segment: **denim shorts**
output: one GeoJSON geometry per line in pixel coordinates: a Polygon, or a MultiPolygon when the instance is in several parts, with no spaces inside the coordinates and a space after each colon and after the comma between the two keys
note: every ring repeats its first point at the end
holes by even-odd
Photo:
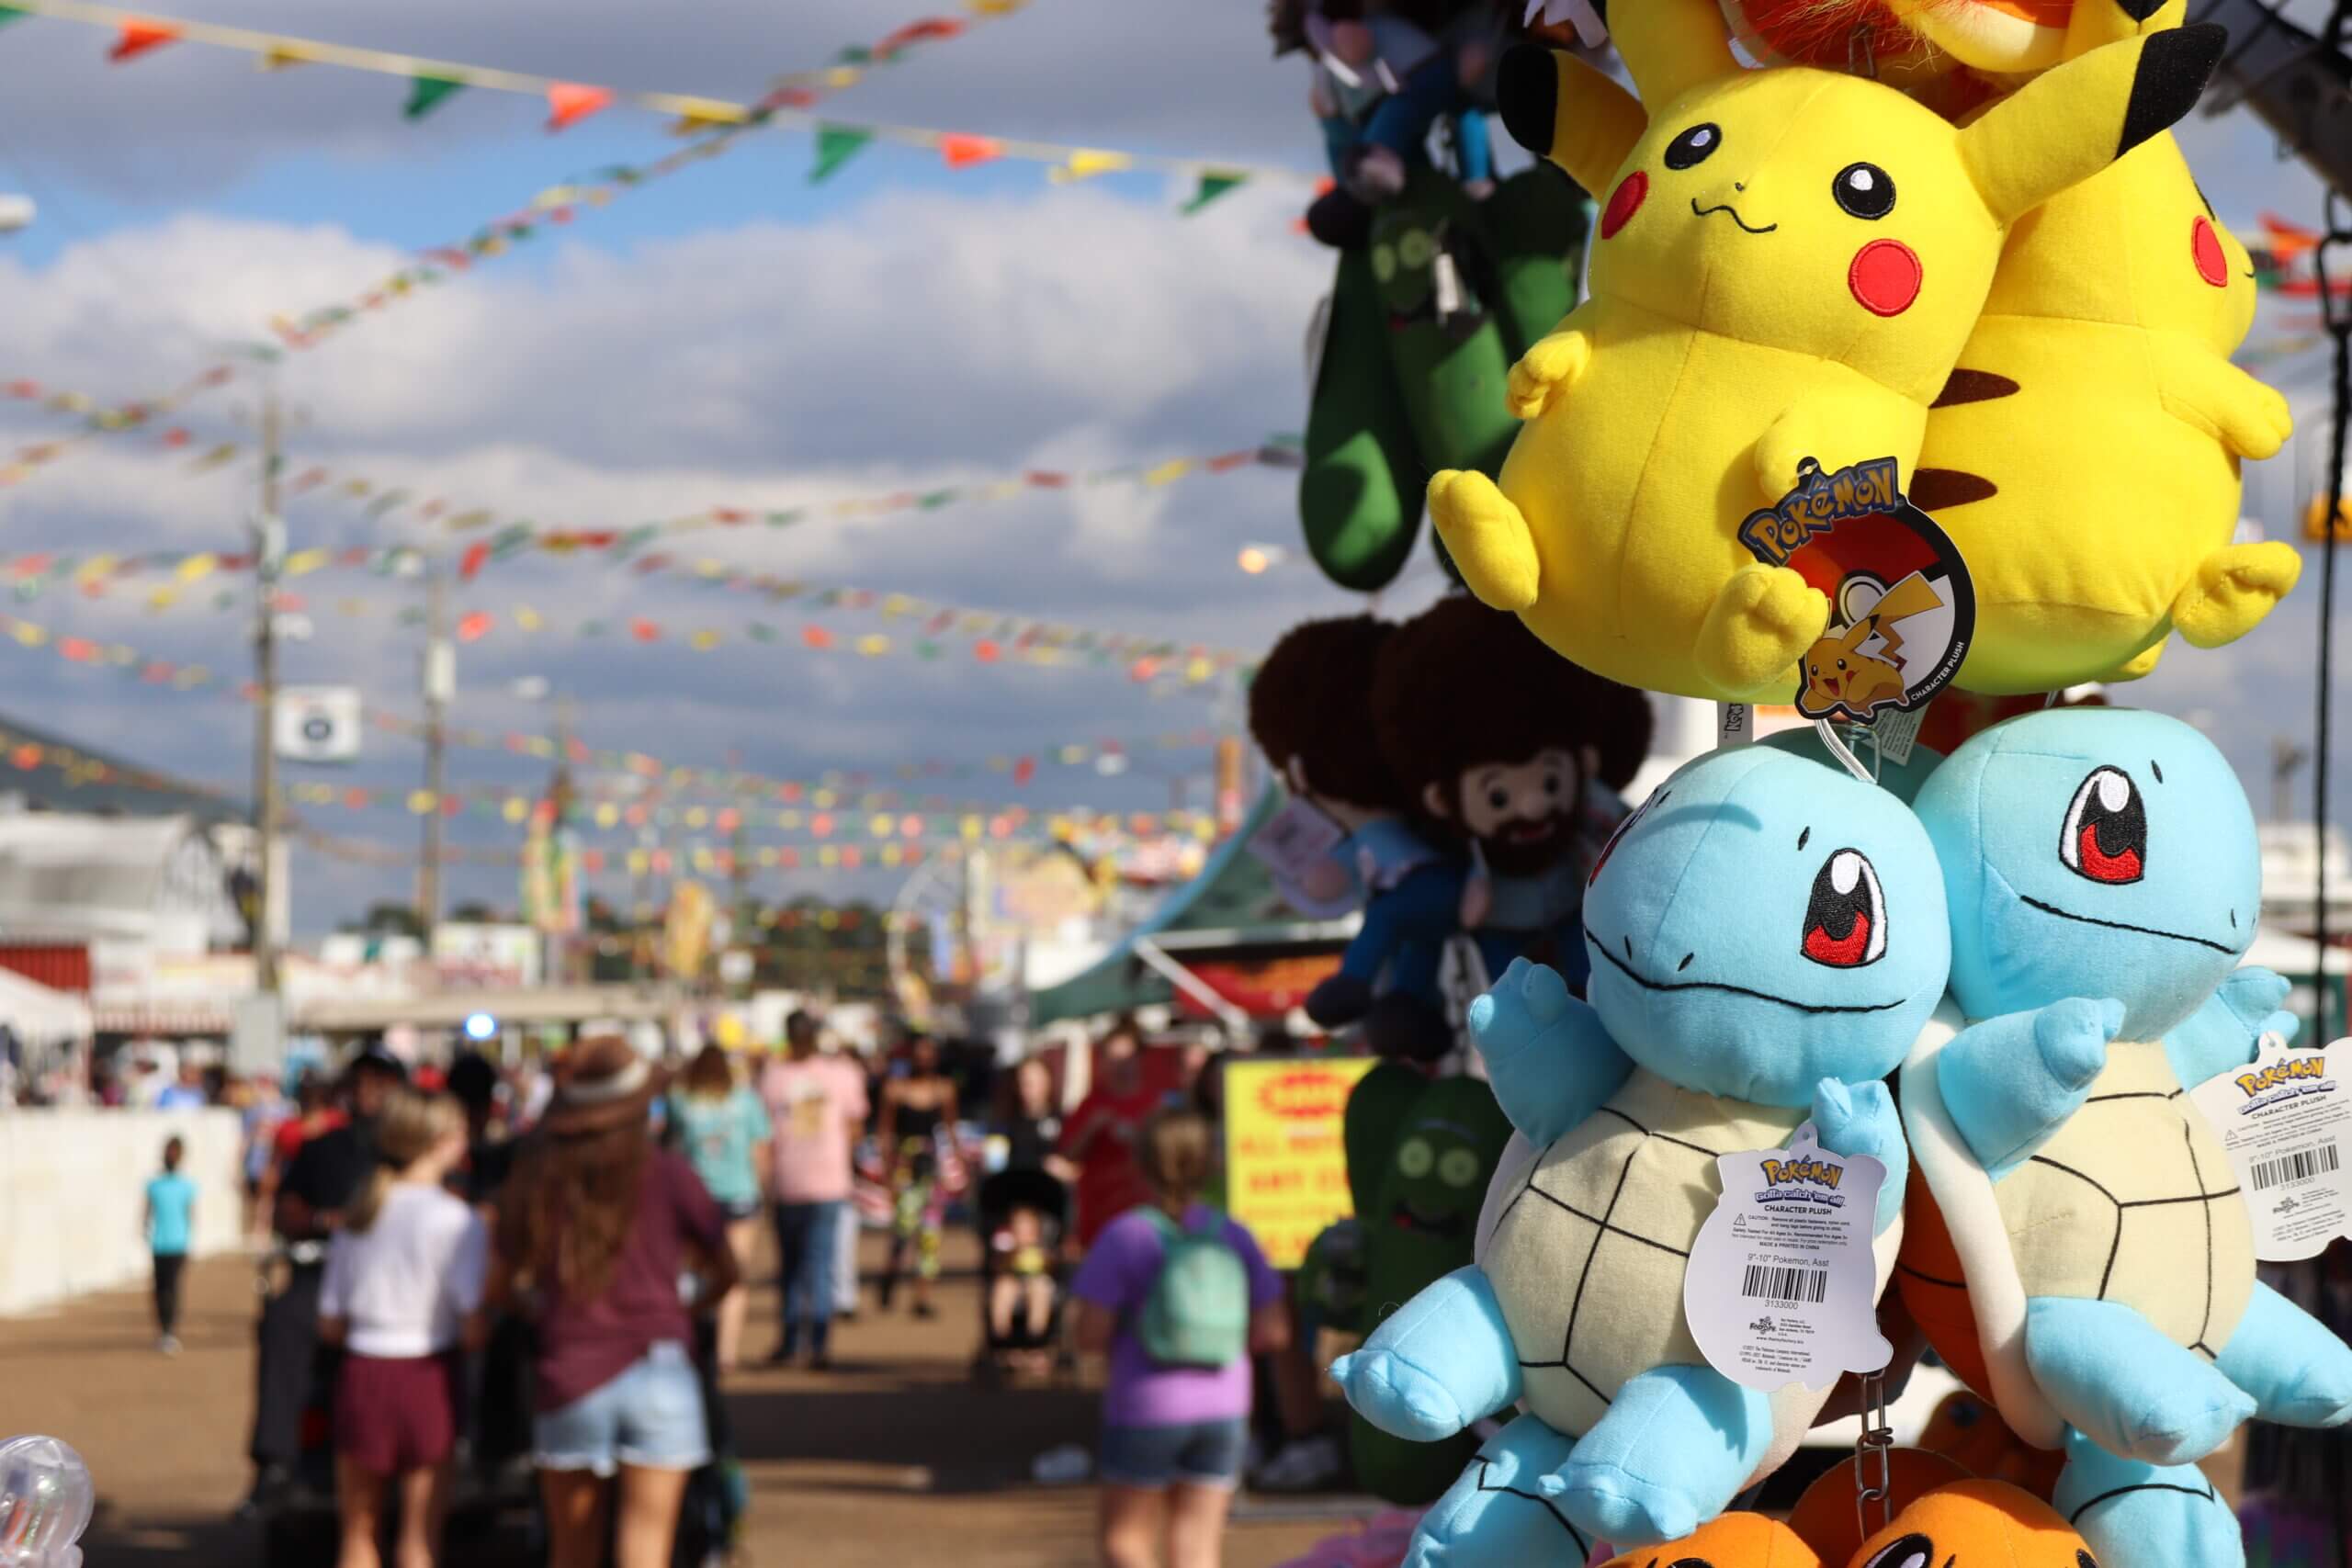
{"type": "Polygon", "coordinates": [[[1106,1483],[1155,1490],[1175,1484],[1231,1488],[1238,1483],[1247,1442],[1247,1422],[1242,1417],[1159,1427],[1104,1427],[1102,1436],[1098,1477],[1106,1483]]]}
{"type": "Polygon", "coordinates": [[[613,1380],[560,1409],[537,1415],[534,1422],[535,1463],[541,1469],[614,1474],[619,1466],[658,1471],[692,1471],[708,1463],[711,1456],[701,1384],[686,1348],[676,1342],[661,1342],[613,1380]]]}

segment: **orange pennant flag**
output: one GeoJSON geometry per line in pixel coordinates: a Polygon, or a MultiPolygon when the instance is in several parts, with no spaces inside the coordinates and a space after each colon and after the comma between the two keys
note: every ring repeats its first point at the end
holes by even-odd
{"type": "Polygon", "coordinates": [[[605,108],[614,100],[610,89],[581,84],[553,83],[546,90],[551,114],[547,128],[550,131],[561,130],[605,108]]]}
{"type": "Polygon", "coordinates": [[[178,39],[182,35],[180,28],[171,24],[137,20],[128,20],[120,24],[119,39],[108,53],[108,60],[121,62],[178,39]]]}
{"type": "Polygon", "coordinates": [[[1002,144],[992,138],[970,133],[949,132],[939,135],[937,145],[944,162],[952,169],[960,169],[992,161],[1002,155],[1002,144]]]}

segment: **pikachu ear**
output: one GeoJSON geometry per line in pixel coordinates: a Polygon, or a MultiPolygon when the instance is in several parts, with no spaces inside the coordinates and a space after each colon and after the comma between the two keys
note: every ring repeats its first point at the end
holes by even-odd
{"type": "Polygon", "coordinates": [[[2064,43],[2065,59],[2077,58],[2110,42],[2181,27],[2186,17],[2188,0],[2085,0],[2072,8],[2064,43]]]}
{"type": "Polygon", "coordinates": [[[1643,135],[1647,121],[1642,105],[1618,84],[1572,54],[1521,43],[1509,51],[1501,61],[1498,86],[1498,105],[1505,127],[1522,146],[1559,165],[1587,192],[1603,192],[1643,135]]]}
{"type": "Polygon", "coordinates": [[[2170,128],[2195,105],[2224,49],[2227,34],[2221,27],[2202,25],[2163,31],[2102,47],[2041,74],[1959,132],[1960,149],[1970,176],[1995,216],[2005,224],[2103,168],[2138,145],[2170,128]]]}
{"type": "Polygon", "coordinates": [[[1607,7],[1606,19],[1611,39],[1645,101],[1660,109],[1702,83],[1736,75],[1744,69],[1731,51],[1731,34],[1718,0],[1618,0],[1607,7]]]}

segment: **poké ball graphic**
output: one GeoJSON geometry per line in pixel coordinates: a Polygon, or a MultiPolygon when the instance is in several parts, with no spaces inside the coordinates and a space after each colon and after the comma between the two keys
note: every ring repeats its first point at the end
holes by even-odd
{"type": "Polygon", "coordinates": [[[87,1468],[74,1449],[51,1437],[27,1436],[0,1442],[0,1568],[81,1568],[83,1554],[75,1543],[88,1527],[94,1512],[95,1492],[87,1468]]]}

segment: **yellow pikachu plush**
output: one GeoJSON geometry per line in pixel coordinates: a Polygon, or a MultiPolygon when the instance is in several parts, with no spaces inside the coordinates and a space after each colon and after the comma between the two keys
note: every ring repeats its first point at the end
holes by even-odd
{"type": "Polygon", "coordinates": [[[1794,570],[1758,564],[1736,538],[1741,521],[1792,489],[1807,457],[1827,470],[1890,455],[1910,474],[1928,417],[1978,318],[2010,222],[2168,126],[2194,103],[2223,45],[2220,28],[2184,28],[2120,42],[2041,75],[1964,129],[1870,79],[1809,68],[1744,69],[1733,54],[1717,0],[1617,0],[1611,29],[1649,109],[1574,57],[1522,48],[1506,58],[1501,108],[1513,135],[1605,197],[1591,262],[1591,297],[1513,368],[1507,395],[1524,423],[1499,479],[1450,470],[1431,479],[1430,510],[1465,582],[1488,604],[1515,611],[1550,646],[1580,665],[1624,683],[1702,698],[1744,699],[1792,693],[1800,658],[1826,631],[1827,601],[1794,570]]]}
{"type": "MultiPolygon", "coordinates": [[[[2249,632],[2297,582],[2301,558],[2285,543],[2232,544],[2241,506],[2240,460],[2274,456],[2292,430],[2285,399],[2228,361],[2253,321],[2257,292],[2250,257],[2211,212],[2172,135],[2160,133],[2021,220],[2013,230],[1981,319],[1929,419],[1910,498],[1937,515],[1970,568],[1978,606],[1976,636],[1956,683],[1984,694],[2019,694],[2148,673],[2173,629],[2196,647],[2218,647],[2249,632]]],[[[2188,0],[2075,0],[2062,46],[2066,58],[2079,58],[2119,39],[2178,26],[2188,0]]],[[[2009,28],[2017,62],[2031,60],[2041,29],[2009,28]]],[[[1987,9],[1979,6],[1931,8],[1940,26],[1958,28],[1952,15],[1987,9]]],[[[1977,39],[1980,58],[2003,59],[1977,39]]]]}

